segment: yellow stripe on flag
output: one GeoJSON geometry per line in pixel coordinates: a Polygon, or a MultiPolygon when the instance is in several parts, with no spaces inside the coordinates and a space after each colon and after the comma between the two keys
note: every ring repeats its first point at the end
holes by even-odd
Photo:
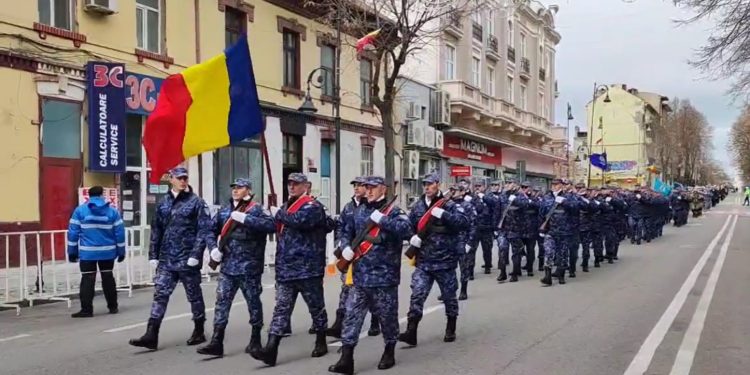
{"type": "Polygon", "coordinates": [[[192,98],[192,103],[187,112],[186,117],[185,135],[183,143],[183,154],[186,159],[204,152],[228,145],[230,140],[227,128],[230,107],[229,86],[229,77],[226,65],[226,56],[222,54],[202,63],[188,68],[181,73],[192,98]]]}

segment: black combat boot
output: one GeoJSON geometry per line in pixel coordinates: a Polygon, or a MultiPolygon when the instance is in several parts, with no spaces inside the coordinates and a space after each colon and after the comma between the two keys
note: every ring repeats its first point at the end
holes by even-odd
{"type": "Polygon", "coordinates": [[[336,318],[332,326],[326,330],[326,335],[332,337],[341,338],[341,333],[343,321],[345,317],[345,309],[336,309],[336,318]]]}
{"type": "Polygon", "coordinates": [[[205,319],[199,319],[194,321],[194,329],[190,337],[187,341],[187,345],[190,346],[197,345],[207,341],[204,333],[204,329],[205,319]]]}
{"type": "Polygon", "coordinates": [[[406,332],[399,334],[398,340],[412,346],[417,346],[417,332],[420,318],[408,318],[407,324],[407,328],[406,332]]]}
{"type": "Polygon", "coordinates": [[[468,298],[467,293],[467,289],[468,283],[462,283],[458,300],[465,300],[468,298]]]}
{"type": "Polygon", "coordinates": [[[447,317],[447,321],[444,339],[444,342],[454,342],[456,338],[456,327],[457,317],[453,316],[455,317],[447,317]]]}
{"type": "Polygon", "coordinates": [[[544,272],[543,260],[540,259],[538,267],[538,272],[544,272]]]}
{"type": "Polygon", "coordinates": [[[343,345],[342,347],[341,356],[337,363],[329,367],[328,372],[350,375],[354,374],[354,370],[353,353],[354,347],[350,345],[343,345]]]}
{"type": "Polygon", "coordinates": [[[587,273],[589,272],[588,263],[584,263],[582,266],[582,272],[587,273]]]}
{"type": "Polygon", "coordinates": [[[160,326],[160,322],[154,319],[150,319],[148,323],[146,333],[141,337],[137,339],[130,339],[129,344],[133,346],[146,348],[152,350],[157,350],[158,342],[158,338],[160,326]]]}
{"type": "Polygon", "coordinates": [[[384,352],[378,365],[378,369],[383,370],[392,368],[395,364],[395,343],[389,343],[391,344],[386,344],[384,352]]]}
{"type": "Polygon", "coordinates": [[[222,357],[224,354],[223,342],[225,333],[225,329],[221,328],[215,327],[210,343],[197,349],[198,354],[214,356],[218,357],[222,357]]]}
{"type": "Polygon", "coordinates": [[[515,274],[511,274],[509,282],[517,282],[518,280],[518,276],[515,274]]]}
{"type": "Polygon", "coordinates": [[[277,336],[272,334],[269,334],[268,340],[265,348],[264,348],[259,352],[254,355],[252,353],[251,355],[254,359],[262,361],[269,366],[275,366],[278,354],[278,349],[281,338],[281,336],[277,336]]]}
{"type": "Polygon", "coordinates": [[[600,268],[600,260],[598,257],[596,260],[595,258],[594,267],[596,268],[600,268]]]}
{"type": "Polygon", "coordinates": [[[497,279],[496,279],[499,283],[503,283],[504,282],[508,279],[505,267],[499,267],[501,271],[501,272],[497,279]]]}
{"type": "Polygon", "coordinates": [[[562,285],[566,284],[565,277],[565,269],[562,269],[562,268],[558,270],[556,275],[555,275],[558,279],[559,284],[562,285]]]}
{"type": "Polygon", "coordinates": [[[314,358],[321,357],[328,353],[326,338],[326,335],[324,331],[316,332],[316,339],[314,349],[310,355],[314,358]]]}
{"type": "Polygon", "coordinates": [[[485,267],[484,270],[484,274],[491,274],[491,267],[485,267]]]}
{"type": "Polygon", "coordinates": [[[316,331],[314,327],[312,325],[308,330],[308,334],[312,335],[317,333],[316,332],[316,331]]]}
{"type": "Polygon", "coordinates": [[[367,334],[372,337],[377,336],[381,333],[380,328],[379,319],[376,315],[372,314],[371,315],[371,324],[367,334]]]}
{"type": "Polygon", "coordinates": [[[521,275],[520,265],[520,261],[513,261],[511,274],[510,281],[511,282],[517,282],[518,280],[518,276],[521,275]]]}
{"type": "Polygon", "coordinates": [[[261,326],[253,326],[250,341],[248,345],[245,349],[245,353],[249,354],[254,357],[257,357],[262,350],[261,341],[260,335],[261,335],[261,326]]]}
{"type": "Polygon", "coordinates": [[[552,284],[552,273],[550,268],[548,267],[544,267],[544,271],[545,275],[541,280],[541,283],[545,286],[551,286],[552,284]]]}

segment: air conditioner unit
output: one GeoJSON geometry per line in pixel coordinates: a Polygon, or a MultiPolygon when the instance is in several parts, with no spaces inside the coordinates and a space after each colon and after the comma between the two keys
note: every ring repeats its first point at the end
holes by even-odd
{"type": "Polygon", "coordinates": [[[449,126],[450,124],[450,94],[445,91],[440,90],[435,92],[435,106],[434,112],[435,114],[434,123],[449,126]]]}
{"type": "Polygon", "coordinates": [[[419,151],[415,150],[406,150],[407,171],[406,178],[411,179],[419,179],[419,151]]]}
{"type": "Polygon", "coordinates": [[[443,150],[444,148],[444,135],[442,131],[435,130],[435,148],[438,150],[443,150]]]}
{"type": "Polygon", "coordinates": [[[424,145],[424,125],[415,123],[411,123],[409,126],[407,136],[407,144],[414,146],[420,146],[420,147],[424,145]]]}
{"type": "Polygon", "coordinates": [[[88,12],[101,14],[104,15],[109,15],[113,14],[117,12],[117,0],[84,0],[84,10],[88,12]]]}
{"type": "Polygon", "coordinates": [[[414,102],[409,102],[409,106],[407,114],[407,119],[411,120],[415,120],[420,118],[420,107],[414,102]]]}
{"type": "Polygon", "coordinates": [[[431,149],[435,147],[435,129],[431,126],[425,126],[424,131],[424,142],[423,146],[431,149]]]}

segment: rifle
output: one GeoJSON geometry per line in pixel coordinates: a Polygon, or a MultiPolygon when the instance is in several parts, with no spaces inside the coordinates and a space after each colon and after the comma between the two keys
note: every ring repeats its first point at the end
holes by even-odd
{"type": "Polygon", "coordinates": [[[540,226],[539,229],[540,233],[546,233],[547,229],[547,226],[554,212],[557,208],[559,205],[559,203],[555,202],[552,208],[547,214],[544,221],[540,226]]]}
{"type": "MultiPolygon", "coordinates": [[[[434,217],[430,216],[426,224],[421,231],[416,234],[420,239],[420,240],[424,240],[431,231],[432,226],[434,222],[434,217]]],[[[434,204],[433,207],[441,208],[452,196],[451,190],[446,193],[442,195],[444,196],[434,204]]],[[[414,259],[420,249],[411,245],[404,254],[408,259],[414,259]]]]}
{"type": "MultiPolygon", "coordinates": [[[[354,257],[348,261],[341,256],[336,262],[336,267],[343,273],[347,272],[349,266],[363,256],[366,252],[361,252],[359,248],[361,244],[365,241],[367,236],[371,230],[378,226],[377,224],[368,218],[365,228],[359,232],[352,242],[350,247],[352,248],[355,253],[354,257]]],[[[393,204],[399,195],[395,195],[386,203],[380,211],[381,213],[385,213],[393,204]]]]}
{"type": "MultiPolygon", "coordinates": [[[[219,251],[224,255],[227,251],[227,247],[231,233],[237,228],[238,223],[230,218],[229,217],[224,224],[221,231],[218,246],[219,251]]],[[[238,204],[232,211],[237,211],[245,213],[249,211],[253,206],[252,195],[249,200],[241,200],[238,204]]],[[[209,266],[212,270],[216,270],[220,262],[216,262],[211,257],[209,261],[209,266]]]]}
{"type": "Polygon", "coordinates": [[[511,207],[512,203],[513,202],[509,201],[508,202],[507,206],[504,209],[501,215],[501,217],[498,225],[497,228],[499,231],[502,227],[502,225],[506,217],[510,207],[511,207]]]}

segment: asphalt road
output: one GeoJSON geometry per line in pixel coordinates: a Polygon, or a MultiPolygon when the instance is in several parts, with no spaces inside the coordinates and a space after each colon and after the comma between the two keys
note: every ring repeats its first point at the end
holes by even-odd
{"type": "MultiPolygon", "coordinates": [[[[420,325],[418,347],[412,348],[396,347],[397,366],[387,372],[394,374],[560,374],[583,375],[632,374],[750,374],[750,246],[750,208],[741,207],[734,196],[684,228],[667,227],[663,237],[638,247],[622,243],[619,262],[582,274],[565,285],[542,288],[537,277],[523,277],[519,283],[496,284],[495,277],[481,274],[469,287],[469,300],[461,303],[456,343],[442,343],[445,321],[443,307],[436,299],[437,287],[426,303],[426,314],[420,325]]],[[[192,329],[188,305],[182,289],[177,288],[161,331],[159,351],[145,352],[127,345],[127,339],[140,336],[144,331],[152,294],[150,289],[138,290],[131,299],[121,294],[119,315],[108,315],[101,295],[95,301],[96,317],[82,320],[69,319],[69,314],[77,310],[58,303],[25,309],[18,318],[13,311],[0,312],[0,374],[244,374],[250,371],[262,374],[327,374],[327,368],[338,359],[336,342],[330,342],[330,353],[322,358],[309,358],[315,337],[307,334],[311,319],[300,297],[293,319],[293,336],[282,340],[277,367],[267,368],[243,352],[249,336],[248,314],[240,295],[236,299],[228,327],[224,358],[208,360],[184,344],[192,329]]],[[[355,367],[359,374],[380,373],[376,367],[382,351],[382,337],[362,339],[355,352],[355,367]]],[[[408,308],[410,266],[403,265],[399,310],[403,329],[408,308]]],[[[337,277],[328,277],[325,284],[326,302],[331,320],[337,301],[340,282],[337,277]]],[[[274,294],[273,288],[263,291],[265,323],[271,319],[274,294]]],[[[207,307],[213,308],[215,282],[203,284],[207,307]]]]}

